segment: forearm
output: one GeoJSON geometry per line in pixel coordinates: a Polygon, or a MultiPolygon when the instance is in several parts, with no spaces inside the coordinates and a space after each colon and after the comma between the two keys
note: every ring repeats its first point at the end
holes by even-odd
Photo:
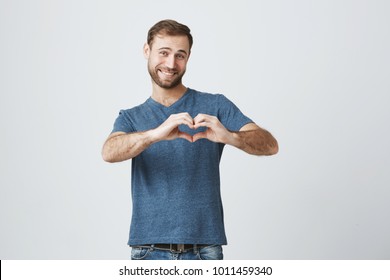
{"type": "Polygon", "coordinates": [[[278,145],[277,141],[268,131],[261,128],[256,129],[244,131],[232,132],[230,143],[228,143],[250,154],[257,155],[275,155],[278,151],[278,145]]]}
{"type": "Polygon", "coordinates": [[[102,151],[102,156],[104,160],[111,163],[124,161],[132,158],[138,155],[152,144],[154,143],[150,131],[143,132],[138,132],[125,134],[125,133],[110,136],[104,144],[102,151]]]}
{"type": "Polygon", "coordinates": [[[178,138],[182,138],[192,142],[192,137],[190,134],[180,131],[178,127],[183,124],[193,129],[193,120],[187,112],[183,113],[175,114],[170,115],[161,125],[156,128],[142,132],[129,133],[127,134],[123,132],[112,133],[106,141],[103,147],[102,154],[104,160],[110,162],[117,162],[127,160],[138,155],[152,144],[164,140],[173,140],[178,138]]]}

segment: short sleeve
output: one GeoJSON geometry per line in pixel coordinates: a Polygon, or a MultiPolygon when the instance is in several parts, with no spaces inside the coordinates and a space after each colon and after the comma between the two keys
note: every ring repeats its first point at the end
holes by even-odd
{"type": "Polygon", "coordinates": [[[253,122],[250,118],[243,114],[237,106],[231,101],[223,95],[219,95],[219,99],[218,102],[220,107],[219,114],[219,119],[224,126],[228,129],[232,131],[238,131],[245,125],[253,122]]]}
{"type": "Polygon", "coordinates": [[[113,129],[111,133],[118,132],[123,132],[127,133],[134,132],[134,130],[131,124],[131,121],[129,116],[126,110],[121,110],[117,118],[114,123],[113,129]]]}

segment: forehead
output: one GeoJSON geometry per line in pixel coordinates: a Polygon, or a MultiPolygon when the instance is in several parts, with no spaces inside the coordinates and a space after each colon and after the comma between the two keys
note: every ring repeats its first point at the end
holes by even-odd
{"type": "Polygon", "coordinates": [[[187,37],[188,36],[182,35],[174,36],[158,34],[154,38],[151,46],[153,49],[168,48],[172,49],[174,51],[185,50],[183,51],[189,52],[189,41],[187,37]]]}

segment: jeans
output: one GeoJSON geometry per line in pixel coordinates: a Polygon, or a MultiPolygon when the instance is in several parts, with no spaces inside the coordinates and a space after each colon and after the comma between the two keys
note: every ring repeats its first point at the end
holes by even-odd
{"type": "Polygon", "coordinates": [[[168,250],[162,250],[151,247],[151,248],[132,247],[131,254],[131,259],[134,260],[222,260],[223,258],[222,246],[218,245],[212,245],[204,247],[191,249],[185,252],[172,252],[168,250]]]}

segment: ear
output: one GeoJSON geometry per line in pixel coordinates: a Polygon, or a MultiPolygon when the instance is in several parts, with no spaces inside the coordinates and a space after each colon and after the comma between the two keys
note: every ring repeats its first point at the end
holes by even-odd
{"type": "Polygon", "coordinates": [[[145,43],[143,49],[143,53],[145,58],[148,59],[150,54],[150,48],[149,44],[145,43]]]}

